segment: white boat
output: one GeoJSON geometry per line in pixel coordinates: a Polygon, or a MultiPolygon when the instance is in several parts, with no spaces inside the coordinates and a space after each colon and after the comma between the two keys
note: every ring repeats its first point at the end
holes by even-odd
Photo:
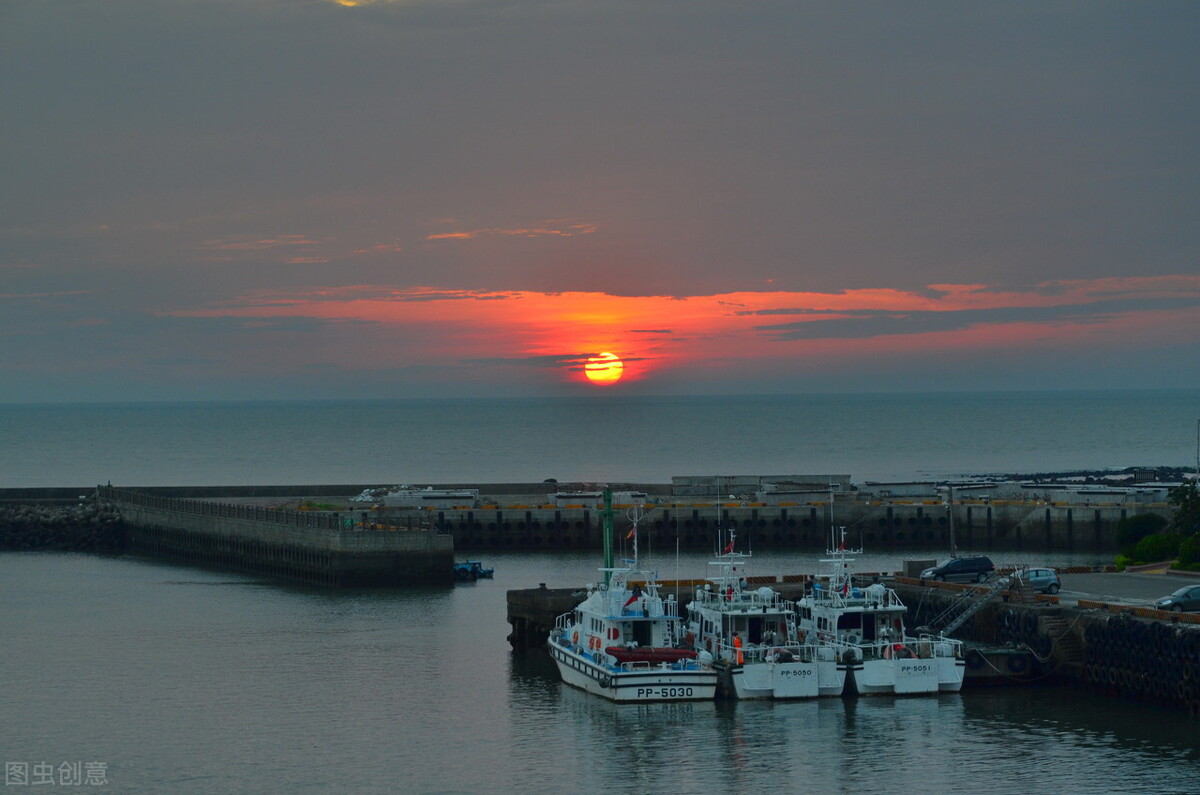
{"type": "MultiPolygon", "coordinates": [[[[660,597],[656,573],[638,568],[635,539],[633,560],[624,561],[627,567],[600,568],[603,578],[598,585],[588,587],[587,597],[572,611],[558,617],[547,646],[565,683],[617,702],[639,702],[712,700],[715,696],[718,676],[709,653],[685,647],[677,600],[671,595],[660,597]]],[[[636,523],[632,532],[636,540],[636,523]]]]}
{"type": "Polygon", "coordinates": [[[915,637],[906,633],[903,619],[908,609],[894,591],[877,581],[864,588],[854,586],[849,568],[851,560],[862,550],[846,550],[843,530],[840,544],[821,562],[831,564],[830,574],[825,580],[816,582],[811,592],[797,602],[798,626],[811,637],[835,648],[846,674],[847,692],[865,695],[880,694],[908,695],[960,691],[966,673],[962,641],[926,633],[915,637]]]}
{"type": "Polygon", "coordinates": [[[734,551],[736,535],[731,532],[724,552],[708,563],[710,574],[687,607],[688,631],[685,641],[712,655],[724,692],[740,699],[794,699],[842,695],[846,668],[840,664],[834,646],[806,642],[805,633],[796,626],[795,605],[767,586],[750,590],[743,574],[749,554],[734,551]]]}

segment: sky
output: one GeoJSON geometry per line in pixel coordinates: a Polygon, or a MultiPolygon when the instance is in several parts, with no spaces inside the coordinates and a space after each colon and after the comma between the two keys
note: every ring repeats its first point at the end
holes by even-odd
{"type": "Polygon", "coordinates": [[[822,2],[758,0],[3,0],[0,24],[0,402],[208,400],[1164,388],[1200,388],[1200,7],[1193,2],[822,2]],[[586,364],[604,352],[622,360],[619,380],[589,382],[586,364]]]}

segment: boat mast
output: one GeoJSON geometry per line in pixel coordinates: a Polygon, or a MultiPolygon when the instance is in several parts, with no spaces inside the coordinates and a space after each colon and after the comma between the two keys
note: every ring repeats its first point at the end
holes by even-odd
{"type": "Polygon", "coordinates": [[[637,568],[639,559],[638,540],[638,526],[640,519],[644,514],[636,504],[626,510],[626,516],[632,524],[628,535],[632,538],[633,544],[632,543],[634,568],[637,568]]]}
{"type": "Polygon", "coordinates": [[[612,570],[614,566],[613,539],[613,523],[612,492],[610,487],[606,486],[603,492],[603,504],[602,517],[605,570],[605,585],[610,583],[612,570]]]}
{"type": "Polygon", "coordinates": [[[952,484],[948,484],[948,508],[949,520],[950,542],[952,553],[952,557],[957,557],[957,552],[955,536],[953,500],[953,488],[952,484]]]}

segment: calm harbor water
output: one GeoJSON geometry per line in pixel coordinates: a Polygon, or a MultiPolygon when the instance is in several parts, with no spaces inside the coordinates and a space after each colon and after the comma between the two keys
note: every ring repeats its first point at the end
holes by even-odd
{"type": "MultiPolygon", "coordinates": [[[[505,591],[510,588],[579,586],[594,578],[597,561],[585,554],[489,553],[497,579],[455,588],[335,593],[143,559],[50,553],[0,553],[0,757],[26,772],[95,761],[113,792],[549,792],[870,791],[896,786],[927,792],[1200,792],[1200,727],[1187,715],[1050,687],[975,691],[932,698],[617,706],[563,687],[544,652],[513,654],[506,641],[505,591]]],[[[1,486],[306,484],[558,480],[660,482],[681,474],[850,473],[856,480],[925,478],[951,474],[1194,463],[1200,392],[798,397],[96,406],[0,406],[1,486]]],[[[664,577],[702,575],[704,558],[645,549],[664,577]]],[[[754,574],[816,570],[816,555],[755,555],[754,574]]],[[[892,569],[900,562],[879,556],[863,559],[865,569],[892,569]]]]}
{"type": "Polygon", "coordinates": [[[537,482],[553,477],[561,481],[667,483],[675,475],[849,474],[856,480],[912,480],[956,475],[1195,464],[1200,390],[1149,392],[1082,392],[642,398],[619,396],[561,399],[83,405],[0,405],[0,434],[7,463],[0,471],[0,487],[116,485],[211,485],[504,482],[537,482]]]}
{"type": "MultiPolygon", "coordinates": [[[[120,792],[624,792],[875,791],[894,779],[917,791],[1071,793],[1145,792],[1194,793],[1200,780],[1200,728],[1187,715],[1050,687],[978,690],[929,698],[884,698],[785,703],[736,702],[618,706],[562,686],[545,652],[511,653],[506,639],[505,590],[548,580],[551,587],[592,580],[595,563],[584,556],[496,554],[486,561],[497,568],[497,579],[448,589],[337,593],[273,584],[234,574],[137,559],[46,553],[0,554],[0,657],[5,675],[0,693],[0,754],[10,763],[102,762],[110,790],[120,792]]],[[[755,556],[756,572],[807,562],[755,556]]],[[[665,556],[659,568],[666,577],[675,561],[665,556]]],[[[702,560],[693,556],[679,564],[692,569],[702,560]]]]}

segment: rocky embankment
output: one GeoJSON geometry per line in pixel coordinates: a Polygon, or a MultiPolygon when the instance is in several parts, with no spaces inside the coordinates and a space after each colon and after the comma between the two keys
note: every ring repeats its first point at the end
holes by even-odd
{"type": "Polygon", "coordinates": [[[0,504],[0,550],[44,550],[100,552],[119,552],[122,548],[121,516],[113,505],[88,500],[75,505],[30,505],[0,504]]]}

